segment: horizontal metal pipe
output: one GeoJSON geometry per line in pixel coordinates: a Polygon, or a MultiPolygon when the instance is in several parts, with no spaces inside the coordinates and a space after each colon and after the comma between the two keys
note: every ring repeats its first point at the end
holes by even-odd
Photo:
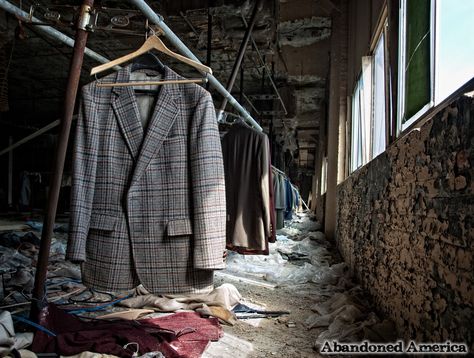
{"type": "MultiPolygon", "coordinates": [[[[154,12],[144,0],[130,0],[130,2],[136,6],[151,22],[159,26],[163,32],[165,37],[184,55],[200,63],[201,62],[172,31],[158,14],[154,12]]],[[[213,75],[208,75],[209,82],[228,102],[231,105],[242,115],[244,119],[251,123],[257,130],[262,131],[261,127],[250,115],[244,107],[240,105],[237,101],[213,75]]]]}
{"type": "Polygon", "coordinates": [[[39,136],[60,124],[60,120],[57,120],[53,122],[40,129],[29,135],[20,140],[4,149],[0,151],[0,156],[9,152],[22,145],[39,136]]]}
{"type": "MultiPolygon", "coordinates": [[[[144,14],[150,20],[157,25],[163,30],[164,34],[173,45],[177,47],[180,52],[196,61],[200,62],[198,58],[189,50],[156,13],[147,5],[145,1],[135,0],[131,0],[144,14]]],[[[236,108],[239,113],[258,130],[262,131],[261,127],[250,115],[244,107],[240,105],[237,101],[214,76],[209,75],[208,79],[212,86],[224,97],[228,100],[229,104],[236,108]]],[[[61,32],[49,26],[37,26],[36,30],[71,47],[74,47],[74,40],[61,32]]],[[[33,17],[30,19],[28,13],[18,8],[6,0],[0,0],[0,7],[6,11],[21,18],[26,22],[39,22],[39,19],[33,17]]],[[[109,59],[87,48],[85,48],[85,55],[102,63],[109,62],[109,59]]]]}
{"type": "MultiPolygon", "coordinates": [[[[74,40],[61,32],[49,26],[41,25],[43,26],[36,26],[35,30],[39,32],[57,40],[71,47],[74,47],[74,40]]],[[[20,9],[8,1],[4,0],[0,0],[0,7],[6,11],[21,18],[25,23],[34,22],[40,22],[39,18],[32,17],[30,20],[28,13],[20,9]]],[[[102,63],[109,62],[109,59],[87,48],[85,50],[85,54],[90,57],[102,63]]]]}

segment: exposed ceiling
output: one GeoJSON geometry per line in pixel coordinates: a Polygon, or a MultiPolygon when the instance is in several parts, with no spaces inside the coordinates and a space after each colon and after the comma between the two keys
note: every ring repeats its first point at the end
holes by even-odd
{"type": "MultiPolygon", "coordinates": [[[[336,8],[330,0],[283,0],[279,1],[264,1],[264,7],[259,12],[252,36],[268,69],[272,74],[288,113],[285,113],[265,72],[258,54],[250,41],[243,64],[243,80],[238,76],[232,92],[269,133],[270,122],[277,141],[293,153],[294,157],[305,158],[306,164],[299,164],[311,168],[314,163],[313,155],[319,139],[319,127],[324,111],[329,63],[329,44],[331,32],[331,13],[336,8]]],[[[66,84],[71,49],[55,40],[40,35],[31,24],[19,23],[14,17],[5,14],[0,17],[0,67],[8,68],[8,102],[10,111],[2,115],[2,121],[8,120],[16,125],[40,127],[59,118],[66,84]]],[[[162,15],[168,25],[197,56],[201,61],[206,62],[208,34],[208,16],[212,19],[211,65],[216,76],[225,86],[229,77],[246,28],[243,18],[249,21],[254,2],[249,0],[244,1],[174,0],[170,1],[148,1],[149,5],[162,15]]],[[[143,35],[121,34],[97,30],[89,36],[88,47],[108,58],[114,59],[140,46],[143,41],[143,35]]],[[[66,8],[63,1],[42,0],[33,2],[37,5],[35,15],[40,16],[46,7],[60,12],[67,23],[68,14],[74,14],[72,5],[78,5],[81,1],[69,1],[66,8]]],[[[122,14],[135,10],[127,1],[96,1],[96,6],[109,7],[99,19],[101,24],[108,23],[107,15],[122,14]]],[[[164,62],[178,72],[186,76],[193,76],[191,67],[163,58],[164,62]]],[[[86,57],[81,78],[83,84],[95,79],[89,76],[90,68],[98,64],[86,57]]],[[[144,18],[138,12],[132,22],[136,30],[142,31],[144,18]]],[[[55,27],[72,37],[74,32],[67,26],[55,27]]],[[[32,1],[22,1],[22,8],[28,12],[32,1]]],[[[220,106],[222,98],[213,92],[216,107],[220,106]]],[[[228,112],[233,110],[227,105],[228,112]]]]}

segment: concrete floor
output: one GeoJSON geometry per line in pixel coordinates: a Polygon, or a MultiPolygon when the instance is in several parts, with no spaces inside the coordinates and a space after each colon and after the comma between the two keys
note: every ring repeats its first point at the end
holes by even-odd
{"type": "MultiPolygon", "coordinates": [[[[269,311],[289,311],[289,314],[274,318],[240,320],[233,326],[224,325],[225,336],[218,342],[211,343],[203,357],[208,358],[226,358],[301,357],[320,357],[319,349],[315,347],[316,340],[321,333],[324,338],[351,341],[358,339],[369,339],[375,341],[389,341],[395,338],[393,324],[375,313],[368,296],[346,272],[331,284],[309,283],[279,286],[257,278],[244,272],[227,272],[217,275],[215,285],[219,286],[223,283],[230,283],[236,286],[246,303],[257,305],[269,311]],[[354,303],[360,310],[360,315],[349,320],[336,314],[329,320],[328,324],[321,324],[320,327],[308,329],[309,317],[318,318],[322,315],[315,313],[316,309],[332,302],[336,302],[342,298],[348,304],[354,303]],[[335,333],[333,328],[339,325],[335,333]]],[[[308,236],[308,230],[294,230],[291,226],[279,234],[297,232],[295,236],[286,236],[297,240],[308,236]]],[[[331,255],[330,264],[334,265],[342,261],[335,247],[328,245],[328,251],[331,255]]]]}

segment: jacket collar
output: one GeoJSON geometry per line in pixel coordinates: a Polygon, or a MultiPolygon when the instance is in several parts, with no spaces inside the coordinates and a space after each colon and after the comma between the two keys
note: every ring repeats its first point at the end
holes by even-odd
{"type": "MultiPolygon", "coordinates": [[[[131,154],[136,162],[136,166],[133,176],[132,182],[138,180],[148,165],[151,160],[161,148],[163,142],[166,138],[179,112],[178,101],[180,94],[180,88],[178,84],[166,84],[160,86],[154,109],[145,131],[142,126],[136,98],[133,87],[129,86],[121,87],[113,87],[112,92],[117,96],[112,99],[112,105],[123,136],[131,154]]],[[[126,82],[130,81],[131,64],[118,71],[115,82],[126,82]]],[[[166,66],[164,68],[164,81],[185,79],[166,66]]]]}

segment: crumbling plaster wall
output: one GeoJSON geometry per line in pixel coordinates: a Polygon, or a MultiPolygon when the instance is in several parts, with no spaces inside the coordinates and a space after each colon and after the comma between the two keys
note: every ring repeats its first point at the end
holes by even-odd
{"type": "Polygon", "coordinates": [[[337,239],[339,248],[345,260],[367,290],[371,293],[380,309],[391,317],[396,323],[400,334],[405,337],[422,341],[463,341],[474,347],[474,281],[473,258],[474,234],[474,122],[471,118],[474,112],[474,100],[468,97],[461,97],[430,120],[418,130],[413,131],[390,146],[388,150],[360,169],[337,187],[337,239]]]}

